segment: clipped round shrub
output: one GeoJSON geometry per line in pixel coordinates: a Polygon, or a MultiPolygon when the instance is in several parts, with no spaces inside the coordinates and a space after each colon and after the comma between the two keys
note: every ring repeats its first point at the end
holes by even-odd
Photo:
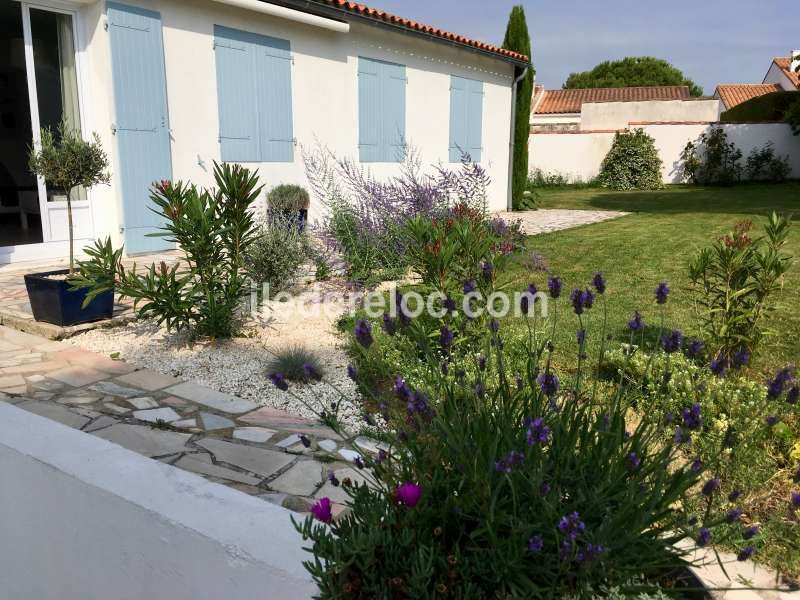
{"type": "Polygon", "coordinates": [[[646,190],[661,189],[663,185],[661,173],[662,162],[658,154],[653,138],[640,128],[629,131],[619,132],[615,136],[612,146],[602,163],[598,181],[604,187],[619,190],[646,190]]]}
{"type": "Polygon", "coordinates": [[[267,365],[267,371],[268,375],[279,374],[288,380],[305,383],[320,380],[325,372],[320,357],[313,351],[300,344],[296,344],[277,350],[267,365]]]}
{"type": "Polygon", "coordinates": [[[308,209],[310,200],[307,190],[301,186],[292,184],[282,184],[273,188],[268,194],[267,198],[269,210],[277,212],[295,212],[308,209]]]}

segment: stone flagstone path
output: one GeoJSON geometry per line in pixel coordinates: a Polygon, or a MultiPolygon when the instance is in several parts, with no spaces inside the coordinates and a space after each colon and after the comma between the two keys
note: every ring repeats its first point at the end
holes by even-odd
{"type": "Polygon", "coordinates": [[[535,235],[557,231],[600,222],[628,215],[628,212],[614,211],[586,210],[556,209],[540,209],[533,211],[502,212],[497,215],[509,222],[521,221],[522,231],[527,235],[535,235]]]}
{"type": "Polygon", "coordinates": [[[316,498],[327,495],[336,503],[336,514],[341,512],[346,494],[326,480],[332,470],[339,481],[364,479],[350,460],[353,452],[341,448],[341,439],[332,430],[315,422],[201,386],[54,341],[0,326],[0,400],[12,403],[21,408],[115,443],[140,454],[162,461],[298,512],[307,512],[316,498]]]}

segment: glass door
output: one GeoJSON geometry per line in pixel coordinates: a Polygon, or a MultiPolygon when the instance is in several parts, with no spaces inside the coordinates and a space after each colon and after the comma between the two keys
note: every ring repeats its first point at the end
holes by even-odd
{"type": "MultiPolygon", "coordinates": [[[[9,165],[14,187],[13,191],[2,196],[4,206],[15,206],[20,225],[16,228],[28,233],[12,232],[13,224],[8,217],[0,223],[0,248],[25,244],[62,241],[68,238],[66,219],[66,198],[64,190],[48,188],[45,181],[30,174],[27,165],[29,147],[39,145],[41,128],[56,129],[63,118],[69,127],[81,131],[82,127],[76,42],[76,12],[39,4],[20,3],[10,0],[0,0],[0,55],[3,51],[2,37],[6,38],[10,61],[0,61],[14,72],[5,77],[17,100],[14,139],[12,144],[2,145],[3,129],[0,125],[0,189],[2,189],[3,166],[9,165]],[[5,199],[16,195],[16,202],[5,199]]],[[[91,237],[92,227],[88,200],[84,190],[75,190],[73,194],[73,210],[76,228],[75,239],[91,237]]],[[[2,120],[2,92],[4,67],[0,66],[0,124],[2,120]]],[[[0,220],[4,216],[0,207],[0,220]]]]}

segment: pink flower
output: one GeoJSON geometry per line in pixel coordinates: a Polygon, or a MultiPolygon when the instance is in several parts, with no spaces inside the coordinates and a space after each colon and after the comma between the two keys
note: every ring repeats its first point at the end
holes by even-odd
{"type": "Polygon", "coordinates": [[[396,491],[396,497],[399,503],[412,509],[419,501],[422,491],[422,487],[417,484],[406,482],[399,485],[396,491]]]}
{"type": "Polygon", "coordinates": [[[330,498],[326,497],[323,497],[311,507],[311,512],[314,517],[324,523],[330,523],[332,519],[332,506],[330,498]]]}

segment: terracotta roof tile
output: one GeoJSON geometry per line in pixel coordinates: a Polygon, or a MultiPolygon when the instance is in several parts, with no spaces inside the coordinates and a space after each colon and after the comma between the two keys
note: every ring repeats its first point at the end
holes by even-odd
{"type": "Polygon", "coordinates": [[[583,103],[612,102],[626,102],[652,100],[686,100],[690,99],[689,87],[685,86],[648,86],[644,87],[595,88],[579,89],[544,90],[542,99],[534,103],[534,114],[579,113],[583,103]]]}
{"type": "Polygon", "coordinates": [[[794,85],[796,88],[800,89],[800,73],[790,71],[791,58],[787,57],[777,57],[772,60],[784,73],[794,85]]]}
{"type": "Polygon", "coordinates": [[[726,110],[753,98],[765,95],[774,92],[783,90],[779,84],[721,84],[717,86],[716,93],[722,101],[726,110]]]}
{"type": "Polygon", "coordinates": [[[528,63],[528,57],[522,54],[496,46],[475,40],[437,28],[407,19],[357,3],[346,0],[314,0],[317,2],[339,8],[349,12],[413,30],[418,31],[490,52],[511,59],[528,63]]]}

